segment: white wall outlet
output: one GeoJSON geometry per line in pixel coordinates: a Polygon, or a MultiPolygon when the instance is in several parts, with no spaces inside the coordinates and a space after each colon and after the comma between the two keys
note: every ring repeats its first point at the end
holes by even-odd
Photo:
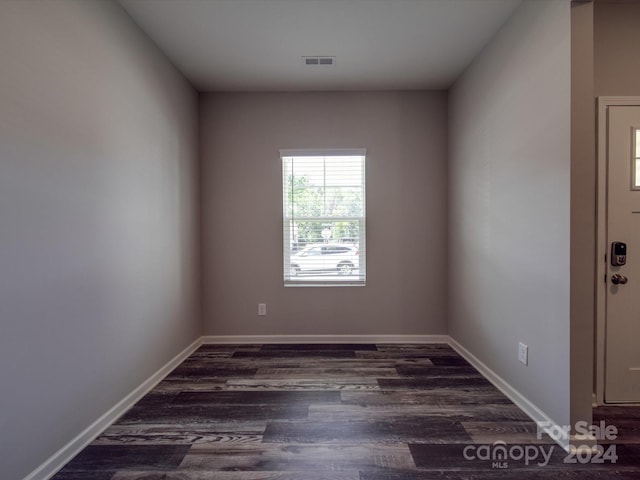
{"type": "Polygon", "coordinates": [[[258,306],[258,316],[265,316],[267,315],[266,308],[266,304],[262,303],[259,303],[258,306]]]}
{"type": "Polygon", "coordinates": [[[521,342],[519,342],[518,355],[519,361],[525,365],[528,365],[528,346],[524,344],[521,342]]]}

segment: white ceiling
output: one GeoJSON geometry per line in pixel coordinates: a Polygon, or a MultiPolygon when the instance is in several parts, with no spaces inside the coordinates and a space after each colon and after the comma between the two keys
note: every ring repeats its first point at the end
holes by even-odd
{"type": "Polygon", "coordinates": [[[449,87],[523,0],[118,0],[136,22],[200,91],[267,91],[440,89],[449,87]],[[305,66],[302,56],[336,56],[336,66],[305,66]]]}

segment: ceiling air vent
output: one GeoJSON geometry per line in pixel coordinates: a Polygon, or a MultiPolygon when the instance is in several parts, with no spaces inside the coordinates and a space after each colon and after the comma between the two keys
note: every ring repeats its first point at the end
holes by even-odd
{"type": "Polygon", "coordinates": [[[335,57],[331,56],[306,56],[302,58],[305,65],[335,65],[335,57]]]}

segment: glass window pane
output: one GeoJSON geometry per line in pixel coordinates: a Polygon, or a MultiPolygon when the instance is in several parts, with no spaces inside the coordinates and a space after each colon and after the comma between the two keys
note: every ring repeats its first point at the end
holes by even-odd
{"type": "Polygon", "coordinates": [[[283,205],[284,275],[285,285],[321,285],[326,284],[361,285],[365,284],[365,185],[364,179],[365,155],[302,155],[289,154],[282,157],[283,169],[283,205]]]}
{"type": "Polygon", "coordinates": [[[362,216],[362,187],[327,187],[325,193],[324,215],[335,217],[358,217],[362,216]]]}
{"type": "Polygon", "coordinates": [[[339,157],[328,157],[325,159],[326,173],[326,186],[358,186],[362,184],[362,157],[358,156],[353,157],[345,156],[339,157]]]}

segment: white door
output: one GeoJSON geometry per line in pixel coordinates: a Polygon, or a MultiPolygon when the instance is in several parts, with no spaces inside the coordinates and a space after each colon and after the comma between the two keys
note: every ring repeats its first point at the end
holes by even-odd
{"type": "Polygon", "coordinates": [[[608,110],[607,155],[607,235],[606,278],[605,403],[640,402],[640,106],[610,106],[608,110]],[[626,263],[618,256],[626,252],[626,263]],[[615,248],[611,249],[614,242],[620,242],[615,248]]]}

